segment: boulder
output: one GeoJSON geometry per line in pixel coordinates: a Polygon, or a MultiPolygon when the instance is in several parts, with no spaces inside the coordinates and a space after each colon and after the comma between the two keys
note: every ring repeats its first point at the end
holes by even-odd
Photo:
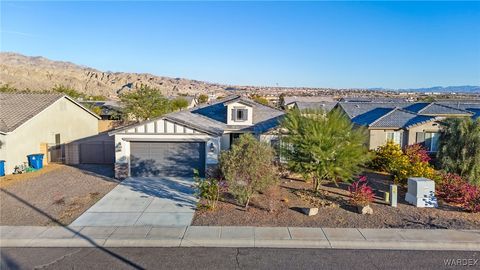
{"type": "Polygon", "coordinates": [[[301,208],[302,212],[306,215],[309,216],[313,216],[318,214],[318,208],[301,208]]]}
{"type": "Polygon", "coordinates": [[[358,212],[364,215],[372,215],[373,213],[373,209],[369,206],[371,205],[366,205],[368,206],[358,206],[358,212]]]}

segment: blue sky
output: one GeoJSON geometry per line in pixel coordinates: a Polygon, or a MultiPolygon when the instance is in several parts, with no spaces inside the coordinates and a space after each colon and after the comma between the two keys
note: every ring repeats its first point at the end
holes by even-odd
{"type": "Polygon", "coordinates": [[[332,87],[376,87],[399,88],[458,85],[480,85],[480,2],[139,2],[1,2],[1,50],[73,62],[106,71],[145,72],[163,76],[180,77],[229,84],[250,85],[332,87]]]}

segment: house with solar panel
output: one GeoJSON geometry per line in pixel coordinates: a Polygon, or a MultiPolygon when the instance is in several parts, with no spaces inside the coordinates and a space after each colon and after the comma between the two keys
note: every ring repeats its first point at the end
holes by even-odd
{"type": "Polygon", "coordinates": [[[431,153],[437,152],[438,148],[441,128],[441,121],[447,118],[456,117],[471,117],[476,120],[480,115],[480,103],[460,102],[446,102],[442,103],[430,102],[420,102],[416,103],[406,102],[339,102],[336,107],[343,111],[355,125],[368,127],[369,133],[369,149],[373,150],[383,145],[390,140],[402,146],[412,145],[417,143],[421,144],[431,153]]]}

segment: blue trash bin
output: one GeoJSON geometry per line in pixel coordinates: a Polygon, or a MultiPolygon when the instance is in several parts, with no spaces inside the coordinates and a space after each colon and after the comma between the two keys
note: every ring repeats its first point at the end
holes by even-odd
{"type": "Polygon", "coordinates": [[[5,176],[5,168],[4,166],[5,162],[4,160],[0,160],[0,176],[5,176]]]}
{"type": "Polygon", "coordinates": [[[32,155],[27,155],[28,161],[29,166],[35,169],[41,169],[43,166],[43,154],[30,154],[32,155]]]}

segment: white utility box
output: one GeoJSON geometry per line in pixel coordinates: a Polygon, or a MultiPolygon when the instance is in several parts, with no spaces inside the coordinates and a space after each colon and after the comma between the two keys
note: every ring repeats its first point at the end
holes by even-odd
{"type": "Polygon", "coordinates": [[[410,203],[418,207],[438,207],[436,196],[435,198],[435,182],[429,179],[425,178],[408,178],[408,191],[405,200],[410,203]]]}

